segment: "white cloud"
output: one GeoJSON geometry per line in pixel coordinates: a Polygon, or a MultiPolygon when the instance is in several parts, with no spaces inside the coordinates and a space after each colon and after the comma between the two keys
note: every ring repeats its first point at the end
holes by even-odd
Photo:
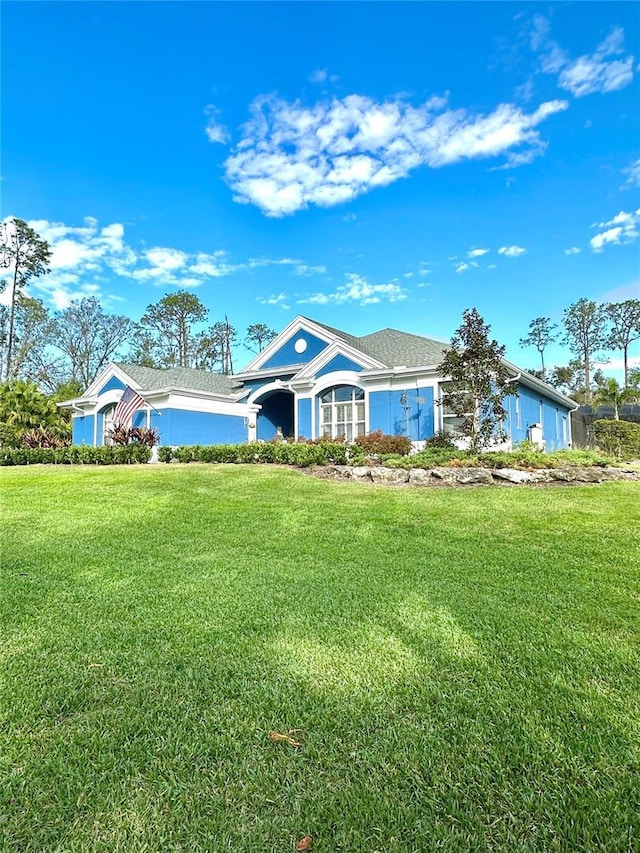
{"type": "Polygon", "coordinates": [[[205,114],[209,117],[205,131],[210,142],[224,144],[228,142],[230,138],[229,133],[225,126],[219,122],[220,111],[213,105],[208,105],[205,110],[205,114]]]}
{"type": "Polygon", "coordinates": [[[479,264],[475,261],[467,262],[462,262],[456,266],[456,273],[461,273],[471,268],[478,268],[479,264]]]}
{"type": "Polygon", "coordinates": [[[484,255],[490,252],[490,249],[486,248],[475,248],[467,251],[467,257],[472,258],[479,257],[484,255]]]}
{"type": "Polygon", "coordinates": [[[371,284],[362,276],[355,274],[346,274],[347,282],[339,286],[332,292],[318,292],[297,300],[298,304],[334,304],[357,303],[363,306],[369,304],[376,304],[382,302],[394,303],[406,299],[406,290],[394,280],[385,284],[371,284]]]}
{"type": "Polygon", "coordinates": [[[640,222],[640,208],[635,211],[629,212],[622,211],[610,220],[594,224],[592,227],[604,228],[605,230],[597,234],[590,240],[590,244],[593,251],[597,253],[602,252],[607,244],[615,244],[619,245],[633,242],[638,236],[638,232],[637,227],[640,222]]]}
{"type": "Polygon", "coordinates": [[[261,304],[266,305],[279,306],[285,310],[289,308],[289,298],[283,293],[272,295],[268,297],[258,297],[257,301],[261,304]]]}
{"type": "Polygon", "coordinates": [[[577,247],[574,246],[564,250],[565,255],[569,256],[574,255],[581,253],[581,249],[577,247]]]}
{"type": "Polygon", "coordinates": [[[622,170],[624,174],[628,175],[626,182],[622,189],[627,189],[640,186],[640,159],[638,159],[629,167],[622,170]]]}
{"type": "Polygon", "coordinates": [[[527,252],[525,248],[518,246],[514,245],[509,247],[503,246],[498,249],[498,254],[507,257],[517,257],[527,252]]]}
{"type": "Polygon", "coordinates": [[[413,169],[423,165],[436,168],[468,159],[489,158],[505,155],[512,166],[527,162],[543,152],[546,146],[536,127],[552,114],[567,108],[567,102],[557,100],[544,103],[529,115],[513,104],[501,104],[488,115],[472,114],[463,109],[447,109],[445,99],[436,97],[416,108],[400,98],[380,102],[364,96],[351,95],[341,99],[325,100],[308,107],[272,96],[259,97],[251,106],[251,119],[244,126],[242,139],[225,163],[226,176],[238,202],[256,204],[267,216],[283,216],[313,205],[328,207],[347,201],[373,189],[406,177],[413,169]]]}
{"type": "Polygon", "coordinates": [[[617,59],[625,52],[624,43],[624,31],[619,27],[614,27],[604,40],[600,43],[592,54],[585,54],[575,59],[571,59],[566,51],[551,38],[549,22],[540,14],[534,18],[531,46],[541,57],[541,68],[544,73],[558,75],[558,86],[576,97],[581,97],[595,93],[606,93],[621,89],[632,83],[634,59],[633,54],[617,59]]]}

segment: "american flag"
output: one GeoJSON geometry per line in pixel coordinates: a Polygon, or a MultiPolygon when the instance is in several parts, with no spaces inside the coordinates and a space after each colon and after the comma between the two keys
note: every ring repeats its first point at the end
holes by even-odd
{"type": "Polygon", "coordinates": [[[147,403],[135,390],[127,386],[124,391],[120,400],[116,407],[113,417],[113,423],[119,425],[127,424],[131,419],[134,413],[147,403]]]}

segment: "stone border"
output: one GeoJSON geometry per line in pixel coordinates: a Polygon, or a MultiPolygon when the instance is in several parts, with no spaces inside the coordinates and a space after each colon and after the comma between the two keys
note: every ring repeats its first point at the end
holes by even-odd
{"type": "Polygon", "coordinates": [[[499,469],[490,469],[478,467],[435,467],[431,469],[414,468],[410,469],[380,467],[360,467],[344,465],[327,465],[312,471],[317,476],[338,480],[345,480],[386,485],[408,485],[421,486],[446,485],[507,485],[565,483],[599,483],[607,481],[640,481],[640,469],[634,468],[570,467],[552,469],[526,470],[505,468],[499,469]]]}

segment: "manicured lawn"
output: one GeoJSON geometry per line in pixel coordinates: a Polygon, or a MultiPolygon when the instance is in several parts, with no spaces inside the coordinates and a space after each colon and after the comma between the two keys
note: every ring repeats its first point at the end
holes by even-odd
{"type": "Polygon", "coordinates": [[[623,483],[581,487],[393,490],[316,480],[293,471],[261,467],[3,468],[0,708],[0,851],[211,851],[291,851],[300,837],[312,835],[314,853],[496,850],[621,851],[640,849],[640,485],[623,483]],[[295,729],[302,748],[269,741],[268,732],[295,729]]]}

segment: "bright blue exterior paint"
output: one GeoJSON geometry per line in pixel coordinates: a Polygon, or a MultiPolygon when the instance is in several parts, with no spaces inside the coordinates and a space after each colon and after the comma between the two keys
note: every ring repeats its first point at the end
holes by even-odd
{"type": "Polygon", "coordinates": [[[391,391],[378,391],[369,393],[369,422],[371,431],[382,430],[384,434],[397,435],[407,435],[413,440],[424,440],[433,436],[434,432],[434,400],[432,387],[418,388],[414,387],[406,390],[408,411],[404,409],[401,403],[402,389],[395,389],[391,391]],[[418,402],[417,398],[421,398],[425,402],[418,402]]]}
{"type": "Polygon", "coordinates": [[[93,445],[94,433],[94,423],[95,419],[93,415],[86,415],[82,417],[74,417],[72,420],[72,443],[75,445],[93,445]]]}
{"type": "Polygon", "coordinates": [[[126,386],[121,380],[114,376],[107,381],[104,386],[102,386],[98,392],[98,396],[111,390],[124,390],[126,386]]]}
{"type": "Polygon", "coordinates": [[[355,371],[359,372],[363,370],[363,366],[345,356],[340,354],[331,359],[326,365],[317,372],[316,376],[319,377],[329,373],[340,371],[355,371]]]}
{"type": "Polygon", "coordinates": [[[287,365],[308,363],[327,347],[327,342],[306,332],[300,332],[295,334],[278,349],[260,368],[265,369],[287,365]],[[294,347],[295,342],[300,339],[304,339],[307,343],[307,349],[302,353],[296,352],[294,347]]]}
{"type": "Polygon", "coordinates": [[[542,425],[542,436],[547,450],[562,449],[568,447],[569,433],[569,408],[549,399],[542,393],[521,384],[518,387],[518,400],[514,394],[505,398],[505,407],[508,411],[508,416],[505,422],[505,429],[509,437],[514,444],[524,441],[529,437],[528,428],[532,425],[538,423],[542,425]],[[519,421],[516,412],[519,405],[519,421]],[[563,429],[563,420],[565,424],[563,429]]]}
{"type": "Polygon", "coordinates": [[[306,398],[298,400],[298,437],[311,438],[312,431],[311,420],[311,414],[312,410],[311,405],[311,399],[306,398]]]}
{"type": "Polygon", "coordinates": [[[245,442],[247,438],[247,427],[243,416],[187,411],[169,408],[162,410],[161,416],[152,417],[151,424],[159,430],[161,445],[188,445],[233,444],[245,442]]]}

